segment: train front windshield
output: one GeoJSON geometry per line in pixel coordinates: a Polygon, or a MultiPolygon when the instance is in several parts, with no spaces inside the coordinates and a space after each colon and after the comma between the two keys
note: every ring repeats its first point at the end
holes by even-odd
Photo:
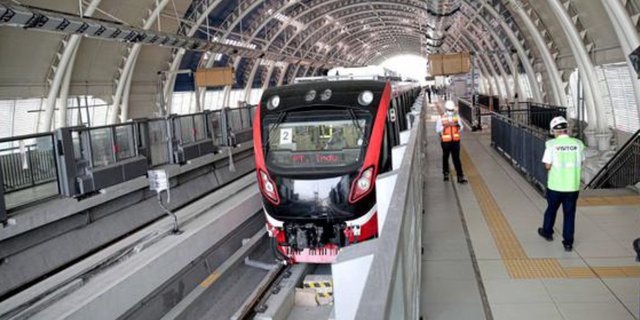
{"type": "Polygon", "coordinates": [[[350,167],[361,163],[366,150],[367,140],[367,134],[372,118],[368,112],[359,110],[343,109],[345,110],[303,111],[292,111],[279,115],[278,119],[265,120],[265,132],[268,132],[267,155],[266,159],[269,165],[286,169],[301,168],[331,168],[350,167]]]}

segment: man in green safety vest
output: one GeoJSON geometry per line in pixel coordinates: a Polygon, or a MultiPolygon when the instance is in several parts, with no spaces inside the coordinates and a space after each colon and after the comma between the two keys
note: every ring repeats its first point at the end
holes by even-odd
{"type": "Polygon", "coordinates": [[[579,140],[568,136],[568,123],[564,117],[556,117],[551,121],[550,129],[556,138],[546,142],[546,147],[542,161],[548,171],[548,177],[546,197],[548,204],[544,217],[543,227],[538,229],[538,234],[548,241],[552,241],[557,210],[562,205],[564,214],[563,237],[563,243],[565,251],[571,251],[573,248],[576,206],[580,187],[581,167],[585,158],[584,151],[584,144],[579,140]]]}

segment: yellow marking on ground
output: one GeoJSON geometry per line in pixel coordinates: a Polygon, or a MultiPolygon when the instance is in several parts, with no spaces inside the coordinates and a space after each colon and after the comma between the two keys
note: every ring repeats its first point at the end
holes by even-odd
{"type": "Polygon", "coordinates": [[[623,205],[640,205],[640,196],[607,196],[605,197],[594,197],[580,198],[578,201],[578,206],[600,206],[623,205]]]}
{"type": "Polygon", "coordinates": [[[216,271],[211,274],[203,281],[200,284],[201,287],[206,288],[208,287],[220,278],[220,273],[216,271]]]}
{"type": "Polygon", "coordinates": [[[568,278],[576,279],[581,278],[595,278],[596,276],[592,270],[590,268],[586,267],[572,267],[568,268],[564,268],[565,274],[566,274],[568,278]]]}
{"type": "MultiPolygon", "coordinates": [[[[462,148],[461,155],[463,166],[474,194],[478,202],[503,262],[509,274],[512,279],[568,278],[611,278],[640,277],[640,267],[635,266],[627,267],[570,267],[566,268],[562,267],[557,259],[553,258],[533,259],[528,257],[506,218],[499,207],[495,199],[464,148],[462,148]]],[[[640,198],[640,197],[602,197],[585,199],[586,205],[610,205],[614,203],[618,204],[622,201],[632,202],[632,198],[640,198]]]]}

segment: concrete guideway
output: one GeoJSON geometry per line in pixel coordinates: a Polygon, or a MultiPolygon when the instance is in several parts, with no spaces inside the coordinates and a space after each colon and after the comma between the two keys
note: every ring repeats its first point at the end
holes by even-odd
{"type": "MultiPolygon", "coordinates": [[[[215,192],[178,212],[181,222],[182,234],[164,237],[118,264],[88,279],[82,286],[39,313],[34,315],[32,319],[112,319],[120,316],[191,262],[214,244],[222,239],[250,217],[260,210],[260,202],[259,193],[252,175],[248,175],[215,192]]],[[[149,235],[165,233],[172,228],[169,219],[164,219],[138,233],[60,273],[2,303],[1,308],[6,312],[62,283],[92,269],[113,254],[119,252],[118,248],[134,245],[137,241],[132,239],[141,239],[149,235]]]]}

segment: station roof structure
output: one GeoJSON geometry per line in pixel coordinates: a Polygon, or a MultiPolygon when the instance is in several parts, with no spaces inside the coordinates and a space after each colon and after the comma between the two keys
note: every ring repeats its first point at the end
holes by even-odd
{"type": "MultiPolygon", "coordinates": [[[[637,28],[640,7],[637,0],[602,0],[586,1],[556,0],[401,0],[387,1],[353,0],[148,0],[134,1],[112,0],[19,0],[2,2],[0,39],[0,98],[46,97],[46,114],[53,114],[56,98],[63,96],[89,95],[101,97],[110,107],[110,123],[150,114],[161,90],[165,100],[170,100],[174,91],[193,91],[194,86],[189,74],[178,74],[180,70],[217,66],[234,66],[236,71],[236,88],[265,87],[291,82],[293,77],[318,75],[335,66],[359,66],[379,63],[397,54],[408,53],[427,57],[432,53],[476,52],[478,71],[497,96],[510,97],[522,89],[508,84],[516,73],[526,77],[532,100],[560,105],[570,105],[570,77],[577,68],[585,85],[585,98],[594,122],[601,116],[602,93],[592,72],[594,66],[626,62],[628,54],[640,44],[637,28]],[[53,16],[63,14],[66,19],[130,28],[144,37],[110,37],[109,29],[98,34],[89,29],[81,36],[74,35],[73,23],[66,29],[54,24],[53,16]],[[39,12],[44,18],[38,21],[20,20],[20,15],[10,16],[13,11],[27,13],[39,12]],[[170,35],[199,41],[170,42],[161,40],[170,35]]],[[[640,96],[640,86],[633,80],[635,97],[640,96]]],[[[42,121],[55,123],[47,115],[42,121]]]]}

